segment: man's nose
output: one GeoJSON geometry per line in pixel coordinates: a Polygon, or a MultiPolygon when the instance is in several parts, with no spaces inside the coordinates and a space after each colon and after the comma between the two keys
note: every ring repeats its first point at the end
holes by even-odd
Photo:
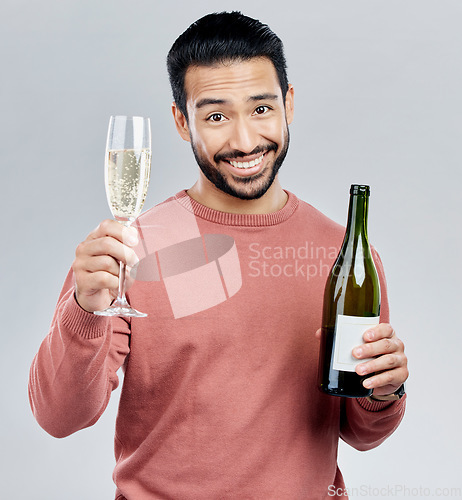
{"type": "Polygon", "coordinates": [[[253,124],[252,124],[250,120],[244,119],[239,119],[234,122],[229,141],[229,145],[231,149],[240,151],[247,154],[252,152],[259,143],[258,135],[253,124]]]}

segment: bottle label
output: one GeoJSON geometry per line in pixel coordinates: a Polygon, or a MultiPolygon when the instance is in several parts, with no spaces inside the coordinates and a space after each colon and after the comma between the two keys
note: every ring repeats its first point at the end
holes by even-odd
{"type": "Polygon", "coordinates": [[[334,338],[334,349],[333,362],[332,366],[334,370],[343,371],[354,372],[357,365],[373,358],[366,358],[359,360],[352,355],[352,350],[356,347],[364,343],[363,335],[368,328],[379,324],[380,317],[364,317],[341,315],[337,315],[334,338]]]}

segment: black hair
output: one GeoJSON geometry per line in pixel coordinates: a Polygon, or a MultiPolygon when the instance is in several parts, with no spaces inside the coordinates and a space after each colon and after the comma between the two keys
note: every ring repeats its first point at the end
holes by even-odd
{"type": "Polygon", "coordinates": [[[167,60],[168,72],[174,100],[179,109],[187,119],[186,100],[186,94],[184,85],[186,71],[191,66],[208,66],[231,61],[244,61],[260,57],[266,57],[273,63],[279,80],[284,101],[288,88],[288,83],[285,58],[282,41],[268,26],[237,11],[209,14],[196,21],[182,34],[176,40],[168,53],[167,60]]]}

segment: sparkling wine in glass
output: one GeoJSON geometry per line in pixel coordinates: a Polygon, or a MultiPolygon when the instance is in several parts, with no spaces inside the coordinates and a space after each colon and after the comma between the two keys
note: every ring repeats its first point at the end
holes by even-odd
{"type": "MultiPolygon", "coordinates": [[[[151,134],[149,118],[121,116],[111,116],[109,125],[106,150],[105,167],[105,184],[108,203],[114,218],[120,223],[128,227],[139,216],[145,200],[149,183],[151,162],[151,134]]],[[[94,311],[98,315],[111,316],[144,317],[148,315],[138,311],[130,306],[125,296],[126,265],[120,261],[118,296],[109,308],[102,311],[94,311]]]]}

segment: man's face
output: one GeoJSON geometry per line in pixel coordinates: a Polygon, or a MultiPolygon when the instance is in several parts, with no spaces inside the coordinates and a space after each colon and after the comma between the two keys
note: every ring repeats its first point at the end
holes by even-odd
{"type": "Polygon", "coordinates": [[[187,98],[188,122],[177,109],[174,114],[178,129],[184,139],[190,141],[197,162],[203,174],[210,183],[220,190],[232,196],[242,199],[256,199],[261,197],[270,187],[286,155],[289,142],[288,123],[292,121],[293,109],[293,90],[291,86],[284,102],[277,74],[271,61],[265,58],[257,58],[243,62],[232,62],[209,67],[204,66],[192,67],[187,70],[185,80],[185,87],[187,98]]]}

